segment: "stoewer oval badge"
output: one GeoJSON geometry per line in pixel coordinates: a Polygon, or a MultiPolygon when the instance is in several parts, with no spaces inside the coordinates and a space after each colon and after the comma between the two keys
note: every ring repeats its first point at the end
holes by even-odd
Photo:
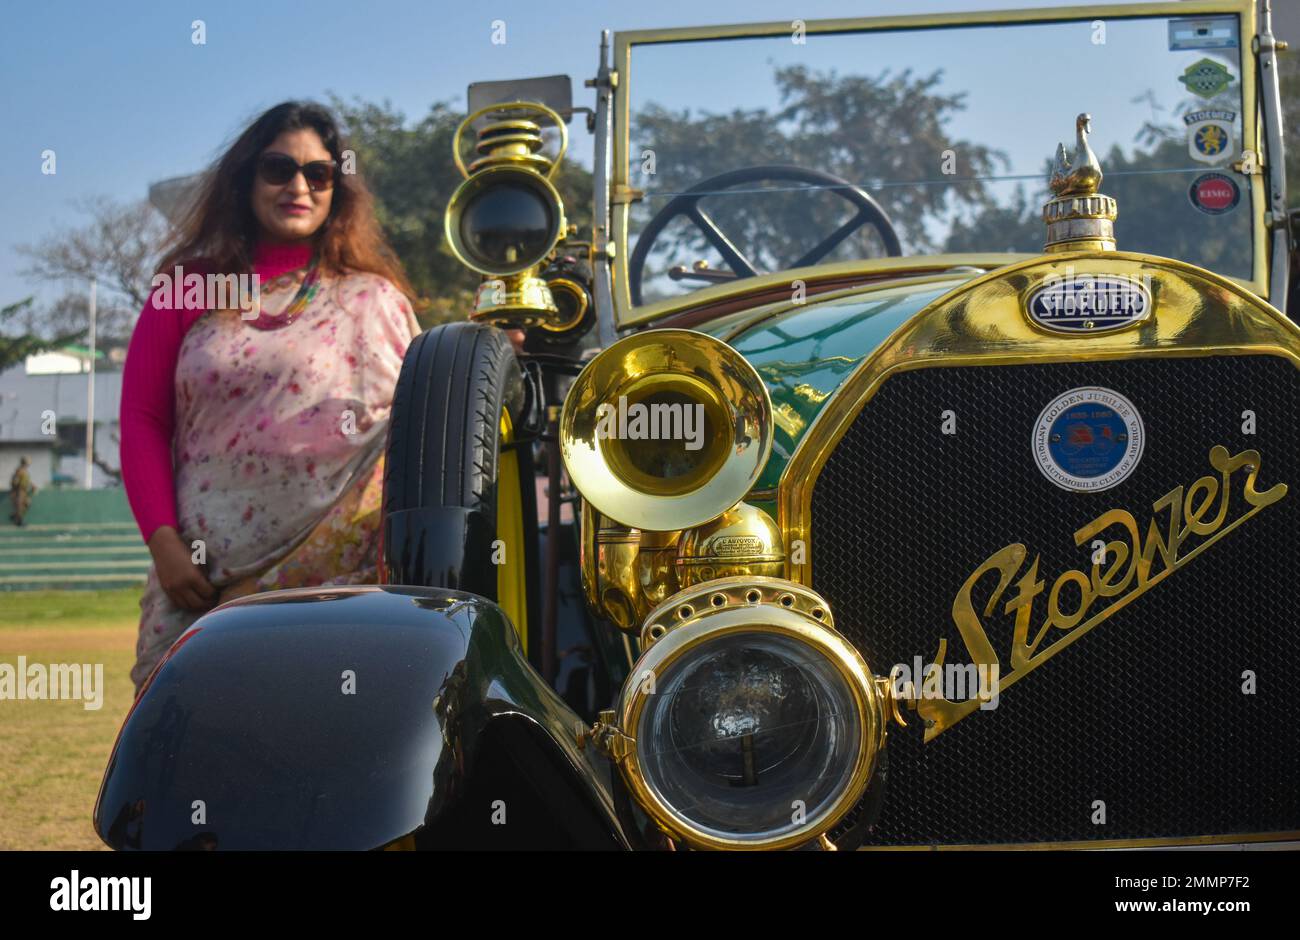
{"type": "Polygon", "coordinates": [[[1096,274],[1049,278],[1030,294],[1026,305],[1029,318],[1040,327],[1056,332],[1076,334],[1106,332],[1122,328],[1144,320],[1151,315],[1152,301],[1150,291],[1140,279],[1121,275],[1096,274]]]}
{"type": "Polygon", "coordinates": [[[1052,482],[1061,488],[1083,492],[1094,492],[1111,488],[1126,479],[1138,465],[1144,449],[1145,437],[1143,421],[1133,403],[1118,392],[1102,387],[1079,387],[1064,393],[1044,407],[1034,427],[1033,454],[1039,469],[1052,482]]]}

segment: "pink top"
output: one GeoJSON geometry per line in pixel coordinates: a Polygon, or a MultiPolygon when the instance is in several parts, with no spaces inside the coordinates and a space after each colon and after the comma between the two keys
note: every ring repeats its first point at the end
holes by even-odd
{"type": "MultiPolygon", "coordinates": [[[[134,516],[146,543],[160,526],[178,528],[173,455],[176,407],[175,375],[180,348],[187,332],[206,311],[202,309],[159,309],[152,293],[133,331],[124,368],[120,418],[121,430],[120,455],[123,481],[134,516]]],[[[313,248],[308,242],[282,245],[259,244],[254,256],[253,272],[264,282],[309,264],[313,248]]],[[[197,261],[190,270],[205,273],[211,269],[197,261]]]]}

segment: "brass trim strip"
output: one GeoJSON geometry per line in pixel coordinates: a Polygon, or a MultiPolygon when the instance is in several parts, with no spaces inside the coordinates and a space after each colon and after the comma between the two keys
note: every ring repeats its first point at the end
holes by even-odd
{"type": "MultiPolygon", "coordinates": [[[[1157,0],[1141,3],[1083,4],[1073,6],[1022,8],[987,11],[969,11],[819,19],[806,21],[806,33],[830,33],[869,30],[879,31],[926,27],[1048,22],[1078,19],[1137,18],[1164,15],[1192,16],[1217,13],[1243,13],[1253,9],[1253,0],[1157,0]]],[[[791,30],[790,20],[718,25],[635,30],[617,33],[614,41],[632,44],[668,43],[716,38],[738,38],[788,34],[791,30]]]]}

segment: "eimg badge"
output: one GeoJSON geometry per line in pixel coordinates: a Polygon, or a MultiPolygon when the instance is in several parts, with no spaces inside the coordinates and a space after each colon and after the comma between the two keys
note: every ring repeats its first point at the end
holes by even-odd
{"type": "Polygon", "coordinates": [[[1183,116],[1187,130],[1189,155],[1195,160],[1211,164],[1220,163],[1232,157],[1236,153],[1233,135],[1236,115],[1235,111],[1206,109],[1191,112],[1183,116]]]}
{"type": "Polygon", "coordinates": [[[1240,201],[1240,190],[1236,182],[1230,177],[1222,173],[1211,172],[1203,174],[1193,181],[1189,189],[1189,200],[1198,211],[1210,215],[1222,215],[1234,209],[1240,201]]]}
{"type": "Polygon", "coordinates": [[[1141,459],[1145,438],[1143,422],[1133,403],[1115,391],[1100,387],[1081,387],[1066,392],[1047,405],[1036,422],[1033,438],[1033,454],[1039,469],[1051,482],[1064,489],[1082,492],[1106,490],[1120,483],[1132,473],[1141,459]]]}

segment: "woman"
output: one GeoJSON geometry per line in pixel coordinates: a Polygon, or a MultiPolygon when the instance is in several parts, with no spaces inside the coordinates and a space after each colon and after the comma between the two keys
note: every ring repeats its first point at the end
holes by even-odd
{"type": "Polygon", "coordinates": [[[155,289],[133,332],[125,367],[121,415],[123,480],[135,516],[153,559],[144,595],[133,679],[138,689],[176,638],[204,611],[222,600],[267,589],[375,581],[383,448],[393,388],[415,326],[406,279],[375,223],[370,195],[357,176],[344,172],[344,151],[335,119],[315,103],[285,102],[259,117],[216,163],[154,280],[155,289]],[[246,309],[216,308],[212,290],[170,290],[171,283],[218,282],[216,275],[254,275],[260,297],[246,309]]]}

